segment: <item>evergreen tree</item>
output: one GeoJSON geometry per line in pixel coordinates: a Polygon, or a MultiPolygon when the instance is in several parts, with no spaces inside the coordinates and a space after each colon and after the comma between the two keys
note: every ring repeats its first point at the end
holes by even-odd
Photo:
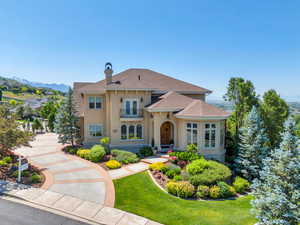
{"type": "Polygon", "coordinates": [[[240,134],[241,143],[239,149],[238,155],[235,161],[235,165],[238,172],[242,174],[246,179],[252,180],[258,177],[259,172],[262,168],[263,163],[263,159],[268,155],[269,149],[266,145],[268,139],[265,133],[263,126],[263,122],[256,108],[257,107],[253,107],[251,111],[248,115],[245,121],[245,126],[241,130],[241,136],[240,134]]]}
{"type": "Polygon", "coordinates": [[[259,224],[270,225],[298,225],[300,222],[300,205],[299,207],[300,199],[300,152],[298,148],[298,139],[295,135],[295,122],[290,118],[285,125],[285,130],[282,136],[282,141],[279,149],[274,150],[270,156],[264,162],[264,167],[260,174],[260,179],[256,179],[252,184],[253,194],[255,198],[251,203],[253,207],[252,211],[256,216],[259,221],[259,224]]]}
{"type": "Polygon", "coordinates": [[[73,147],[79,138],[79,130],[78,123],[79,119],[77,115],[75,114],[77,113],[73,101],[73,92],[71,88],[70,88],[65,101],[62,104],[57,113],[54,126],[55,130],[55,132],[59,134],[59,142],[63,144],[65,144],[70,143],[73,147]]]}

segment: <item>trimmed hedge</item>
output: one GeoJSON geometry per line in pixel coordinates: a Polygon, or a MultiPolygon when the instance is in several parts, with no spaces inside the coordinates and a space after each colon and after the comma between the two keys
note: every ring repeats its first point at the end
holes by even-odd
{"type": "Polygon", "coordinates": [[[191,152],[171,152],[170,151],[169,156],[176,156],[178,160],[191,161],[203,158],[203,156],[201,156],[195,153],[191,152]]]}
{"type": "Polygon", "coordinates": [[[177,182],[171,181],[172,182],[168,182],[166,186],[168,192],[176,196],[184,198],[192,197],[194,193],[194,186],[190,184],[191,183],[185,181],[181,181],[177,182]]]}
{"type": "Polygon", "coordinates": [[[195,186],[204,185],[208,185],[208,186],[216,184],[220,181],[227,181],[232,175],[232,174],[229,168],[226,166],[222,164],[215,161],[212,161],[210,160],[207,168],[203,170],[203,172],[202,173],[190,176],[189,180],[191,184],[193,184],[195,186]]]}
{"type": "Polygon", "coordinates": [[[203,158],[201,159],[195,160],[193,161],[189,164],[188,164],[186,168],[189,174],[194,175],[201,173],[206,169],[209,167],[209,162],[203,158]]]}
{"type": "Polygon", "coordinates": [[[250,183],[247,180],[240,177],[236,177],[233,183],[233,187],[235,188],[236,192],[241,193],[241,194],[246,192],[249,188],[250,187],[250,183]]]}
{"type": "Polygon", "coordinates": [[[91,149],[89,156],[90,160],[90,161],[95,162],[99,162],[103,157],[106,153],[106,152],[103,146],[99,145],[94,145],[91,149]]]}
{"type": "Polygon", "coordinates": [[[118,161],[114,160],[110,160],[104,164],[110,169],[116,169],[121,167],[121,165],[118,161]]]}
{"type": "Polygon", "coordinates": [[[143,148],[139,149],[139,155],[143,157],[153,156],[152,155],[154,154],[152,148],[148,146],[144,146],[146,147],[141,147],[143,148]]]}
{"type": "Polygon", "coordinates": [[[111,153],[114,159],[124,164],[133,163],[135,163],[139,161],[139,159],[137,155],[131,152],[130,152],[116,149],[112,149],[114,150],[111,150],[111,153]]]}

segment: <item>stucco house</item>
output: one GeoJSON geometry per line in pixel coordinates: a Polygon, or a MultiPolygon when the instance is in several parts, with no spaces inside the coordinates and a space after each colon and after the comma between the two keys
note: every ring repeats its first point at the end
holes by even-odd
{"type": "Polygon", "coordinates": [[[105,79],[95,83],[79,82],[74,82],[74,94],[78,112],[80,117],[81,135],[84,143],[94,143],[99,142],[99,138],[106,136],[111,138],[110,147],[132,149],[137,149],[145,145],[149,145],[160,151],[171,148],[182,150],[190,143],[196,144],[200,153],[206,157],[224,161],[225,150],[224,146],[225,138],[225,122],[229,115],[228,113],[205,102],[206,95],[211,94],[210,90],[182,81],[173,78],[151,70],[145,69],[128,69],[113,76],[112,64],[106,63],[104,72],[105,79]]]}

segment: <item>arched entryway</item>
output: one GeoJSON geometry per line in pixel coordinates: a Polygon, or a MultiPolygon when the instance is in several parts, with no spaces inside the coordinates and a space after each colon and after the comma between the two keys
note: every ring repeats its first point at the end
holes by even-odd
{"type": "Polygon", "coordinates": [[[174,127],[172,123],[168,121],[165,121],[161,126],[160,131],[161,141],[161,146],[168,146],[172,144],[174,144],[174,127]]]}

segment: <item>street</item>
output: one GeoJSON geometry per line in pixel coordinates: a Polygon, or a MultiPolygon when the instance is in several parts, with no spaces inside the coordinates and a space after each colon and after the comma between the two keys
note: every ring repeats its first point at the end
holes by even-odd
{"type": "Polygon", "coordinates": [[[58,215],[38,209],[30,207],[26,205],[21,204],[6,200],[0,198],[0,224],[3,225],[87,225],[89,224],[74,220],[58,215]]]}

